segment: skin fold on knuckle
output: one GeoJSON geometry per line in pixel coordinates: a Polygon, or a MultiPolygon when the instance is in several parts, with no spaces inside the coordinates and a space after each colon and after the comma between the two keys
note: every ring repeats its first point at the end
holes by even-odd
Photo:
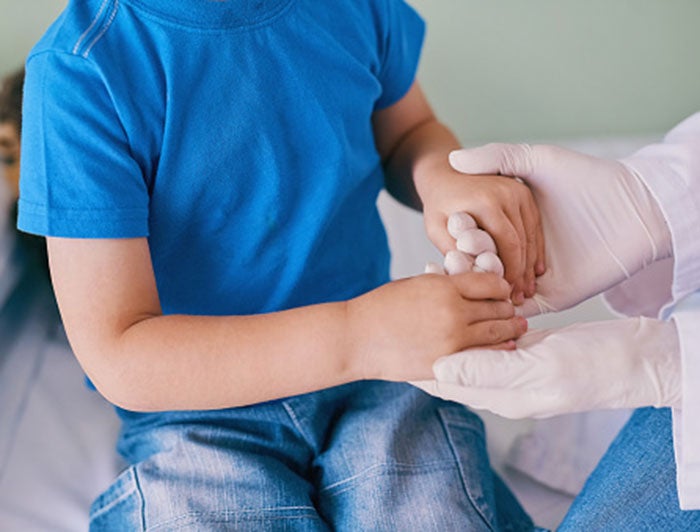
{"type": "Polygon", "coordinates": [[[483,343],[486,345],[493,345],[511,339],[515,337],[513,328],[510,324],[508,320],[492,320],[484,323],[485,326],[482,331],[483,339],[483,343]]]}
{"type": "Polygon", "coordinates": [[[510,293],[510,289],[507,283],[496,274],[489,272],[468,272],[463,279],[463,293],[467,298],[482,299],[503,300],[507,299],[510,293]]]}
{"type": "Polygon", "coordinates": [[[508,302],[498,302],[494,304],[497,306],[497,313],[496,318],[503,319],[509,319],[513,318],[515,314],[515,310],[512,304],[508,302]]]}

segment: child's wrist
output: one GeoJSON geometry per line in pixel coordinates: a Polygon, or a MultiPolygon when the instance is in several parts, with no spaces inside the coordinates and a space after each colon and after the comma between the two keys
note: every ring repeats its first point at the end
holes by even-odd
{"type": "Polygon", "coordinates": [[[452,173],[447,157],[448,150],[443,153],[432,153],[417,161],[414,167],[413,178],[416,191],[420,198],[424,204],[428,201],[431,194],[436,192],[439,187],[437,186],[446,174],[452,173]]]}
{"type": "Polygon", "coordinates": [[[366,299],[360,296],[346,302],[345,319],[345,356],[344,365],[348,370],[351,380],[368,380],[381,378],[380,373],[374,366],[370,339],[372,324],[368,322],[366,299]]]}

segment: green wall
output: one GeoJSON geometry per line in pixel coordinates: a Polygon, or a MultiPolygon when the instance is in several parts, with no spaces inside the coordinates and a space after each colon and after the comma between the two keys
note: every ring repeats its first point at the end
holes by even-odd
{"type": "Polygon", "coordinates": [[[421,70],[422,83],[439,115],[450,124],[464,142],[490,141],[495,139],[522,140],[573,138],[590,136],[647,135],[664,131],[686,116],[700,109],[700,0],[410,0],[428,21],[428,32],[421,70]]]}
{"type": "Polygon", "coordinates": [[[0,0],[0,75],[4,75],[22,65],[24,58],[34,44],[67,3],[67,0],[0,0]]]}
{"type": "MultiPolygon", "coordinates": [[[[700,0],[410,0],[428,22],[428,35],[419,77],[439,116],[449,123],[465,143],[495,140],[533,140],[625,135],[644,135],[660,133],[700,107],[700,0]]],[[[31,46],[65,5],[66,0],[0,0],[0,75],[20,65],[31,46]]]]}

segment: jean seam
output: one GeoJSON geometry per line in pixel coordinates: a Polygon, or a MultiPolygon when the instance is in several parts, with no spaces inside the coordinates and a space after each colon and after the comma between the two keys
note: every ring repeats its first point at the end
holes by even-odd
{"type": "MultiPolygon", "coordinates": [[[[443,412],[444,408],[438,408],[438,414],[455,463],[456,464],[460,480],[461,480],[463,489],[471,505],[489,529],[493,531],[494,529],[490,521],[484,513],[481,507],[474,498],[474,496],[468,488],[468,484],[464,476],[463,466],[458,453],[456,449],[456,445],[452,438],[449,428],[449,423],[443,412]]],[[[473,431],[474,427],[463,423],[462,427],[473,431]]]]}
{"type": "Polygon", "coordinates": [[[319,493],[325,493],[334,496],[344,492],[351,488],[354,481],[360,478],[367,477],[369,473],[395,471],[407,472],[419,470],[429,472],[437,471],[445,469],[451,469],[455,466],[453,461],[442,461],[437,461],[418,464],[396,463],[385,463],[373,465],[352,476],[323,487],[319,489],[319,493]],[[336,489],[342,486],[345,486],[340,489],[336,489]]]}
{"type": "Polygon", "coordinates": [[[133,474],[135,491],[139,498],[140,520],[141,528],[142,532],[146,530],[146,518],[145,503],[145,499],[142,492],[141,485],[136,466],[133,469],[133,474]]]}
{"type": "Polygon", "coordinates": [[[282,405],[285,411],[291,420],[295,428],[303,438],[306,443],[310,449],[317,449],[313,442],[313,439],[308,435],[303,426],[292,406],[285,401],[282,405]]]}
{"type": "Polygon", "coordinates": [[[139,531],[146,531],[145,518],[145,504],[144,499],[138,479],[135,465],[131,466],[128,471],[131,476],[131,480],[127,489],[116,497],[111,499],[107,502],[99,507],[96,511],[90,513],[89,518],[91,522],[105,514],[111,511],[122,502],[134,496],[138,498],[139,506],[139,531]]]}
{"type": "Polygon", "coordinates": [[[177,526],[177,523],[204,516],[209,516],[209,522],[228,522],[242,520],[246,520],[251,517],[264,515],[266,521],[275,521],[297,519],[312,519],[321,520],[315,508],[308,506],[291,506],[289,507],[267,508],[246,510],[207,512],[188,512],[164,521],[160,522],[149,528],[149,530],[153,531],[166,528],[170,530],[172,526],[177,526]],[[295,515],[267,515],[271,511],[287,511],[289,510],[309,510],[295,515]]]}

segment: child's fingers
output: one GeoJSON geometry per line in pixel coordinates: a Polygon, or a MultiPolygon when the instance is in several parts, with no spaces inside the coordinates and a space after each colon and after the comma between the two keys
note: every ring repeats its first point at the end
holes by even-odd
{"type": "Polygon", "coordinates": [[[483,349],[491,350],[514,351],[517,347],[515,340],[508,340],[508,341],[493,345],[489,346],[483,346],[483,349]]]}
{"type": "Polygon", "coordinates": [[[538,247],[540,243],[538,239],[538,226],[536,217],[531,210],[531,206],[527,205],[520,208],[526,231],[526,256],[524,280],[524,293],[526,297],[533,297],[535,289],[536,264],[539,258],[538,253],[538,247]]]}
{"type": "Polygon", "coordinates": [[[483,321],[498,320],[506,320],[514,317],[515,313],[513,305],[509,302],[504,301],[482,300],[465,300],[463,314],[468,317],[468,323],[475,323],[483,321]]]}
{"type": "Polygon", "coordinates": [[[447,226],[448,220],[446,216],[438,214],[431,216],[426,215],[424,219],[426,234],[435,247],[444,255],[451,249],[454,249],[455,245],[454,240],[449,234],[447,226]]]}
{"type": "Polygon", "coordinates": [[[544,274],[547,268],[546,255],[546,245],[542,223],[542,219],[538,208],[536,211],[536,223],[537,245],[537,257],[535,268],[535,272],[536,276],[540,276],[544,274]]]}
{"type": "Polygon", "coordinates": [[[521,317],[513,317],[513,318],[502,320],[487,320],[472,324],[465,331],[466,335],[464,347],[492,345],[504,343],[522,336],[527,330],[527,321],[521,317]]]}
{"type": "Polygon", "coordinates": [[[513,282],[513,290],[514,300],[517,300],[525,294],[527,287],[527,229],[522,216],[521,209],[521,202],[519,202],[507,206],[506,212],[518,236],[518,242],[520,253],[519,261],[520,267],[520,274],[513,282]]]}
{"type": "Polygon", "coordinates": [[[449,278],[454,284],[463,298],[475,300],[489,299],[500,300],[506,300],[510,297],[511,288],[507,281],[493,273],[486,273],[469,272],[452,275],[449,278]]]}
{"type": "Polygon", "coordinates": [[[520,245],[520,238],[517,231],[508,217],[503,214],[499,216],[494,214],[478,221],[480,226],[491,235],[496,244],[498,254],[502,261],[505,268],[505,277],[508,282],[513,284],[522,277],[524,270],[524,263],[522,259],[522,253],[520,245]]]}

